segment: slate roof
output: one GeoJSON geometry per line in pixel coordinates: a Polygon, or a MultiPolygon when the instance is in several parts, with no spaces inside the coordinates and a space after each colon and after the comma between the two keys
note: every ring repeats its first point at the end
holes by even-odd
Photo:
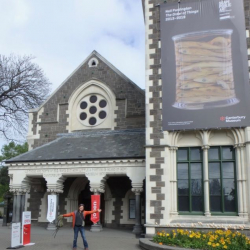
{"type": "Polygon", "coordinates": [[[134,129],[132,130],[126,130],[112,131],[108,130],[85,132],[79,132],[68,134],[59,134],[57,139],[49,143],[34,149],[28,152],[13,158],[6,161],[6,163],[29,162],[52,161],[86,160],[116,159],[137,158],[145,158],[145,151],[144,147],[145,143],[145,129],[134,129]]]}

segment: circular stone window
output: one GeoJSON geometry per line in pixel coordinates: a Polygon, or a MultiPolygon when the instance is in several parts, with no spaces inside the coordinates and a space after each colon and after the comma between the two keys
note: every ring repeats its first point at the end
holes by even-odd
{"type": "Polygon", "coordinates": [[[77,108],[77,113],[78,119],[83,125],[91,127],[92,126],[96,126],[102,123],[107,118],[108,114],[108,103],[107,101],[102,95],[98,94],[93,94],[86,96],[82,99],[80,101],[77,108]]]}

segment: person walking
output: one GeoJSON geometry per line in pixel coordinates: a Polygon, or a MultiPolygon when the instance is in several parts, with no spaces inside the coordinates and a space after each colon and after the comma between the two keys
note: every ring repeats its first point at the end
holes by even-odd
{"type": "Polygon", "coordinates": [[[84,208],[84,204],[79,204],[78,208],[79,209],[75,211],[67,214],[60,215],[60,217],[73,217],[72,224],[72,226],[74,231],[73,250],[76,250],[77,248],[77,242],[78,234],[80,231],[83,241],[84,249],[87,250],[88,250],[88,243],[86,239],[84,226],[85,224],[85,218],[86,216],[94,213],[101,212],[101,209],[99,209],[91,211],[85,211],[84,208]]]}

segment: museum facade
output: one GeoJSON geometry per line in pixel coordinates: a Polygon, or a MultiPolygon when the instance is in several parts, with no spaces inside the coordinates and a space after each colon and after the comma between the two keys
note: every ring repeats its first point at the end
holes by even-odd
{"type": "MultiPolygon", "coordinates": [[[[86,208],[90,210],[90,194],[100,194],[102,213],[100,225],[111,227],[131,227],[135,233],[141,233],[144,225],[146,235],[153,235],[156,231],[168,228],[249,228],[250,202],[249,182],[250,178],[250,127],[163,131],[162,124],[163,119],[160,16],[160,5],[164,0],[142,1],[145,21],[146,39],[146,84],[145,91],[141,89],[99,54],[94,51],[62,84],[43,105],[29,113],[29,130],[27,138],[30,151],[8,161],[10,180],[10,188],[14,195],[13,221],[19,221],[21,211],[29,209],[32,213],[32,220],[39,222],[46,222],[47,204],[47,194],[57,194],[59,209],[58,213],[67,213],[76,209],[78,203],[84,203],[86,208]]],[[[248,49],[250,42],[248,37],[250,0],[244,0],[248,49]]]]}

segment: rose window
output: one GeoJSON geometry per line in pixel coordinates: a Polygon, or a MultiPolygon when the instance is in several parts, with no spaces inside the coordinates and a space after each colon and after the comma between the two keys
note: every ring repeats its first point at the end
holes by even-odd
{"type": "Polygon", "coordinates": [[[96,126],[102,123],[106,118],[108,114],[108,103],[106,99],[101,95],[97,94],[93,94],[91,95],[85,96],[80,102],[77,109],[78,119],[79,117],[80,122],[86,126],[96,126]]]}

